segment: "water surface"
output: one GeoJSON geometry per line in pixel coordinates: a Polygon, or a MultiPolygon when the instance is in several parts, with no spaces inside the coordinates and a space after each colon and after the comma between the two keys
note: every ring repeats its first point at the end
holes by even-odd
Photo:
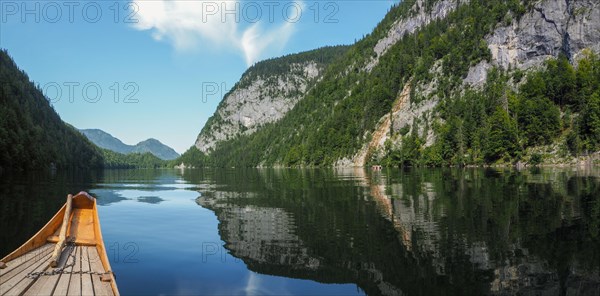
{"type": "Polygon", "coordinates": [[[4,176],[0,182],[0,254],[5,255],[37,231],[61,206],[67,193],[86,190],[97,197],[105,244],[122,294],[297,295],[436,295],[495,294],[600,295],[600,172],[550,169],[517,172],[479,169],[461,170],[387,170],[376,172],[361,170],[228,169],[224,170],[119,170],[79,173],[36,174],[24,176],[4,176]]]}

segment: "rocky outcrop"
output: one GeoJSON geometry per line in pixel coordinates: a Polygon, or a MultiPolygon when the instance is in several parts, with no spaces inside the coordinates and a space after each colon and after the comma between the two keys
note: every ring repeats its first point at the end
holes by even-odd
{"type": "Polygon", "coordinates": [[[600,50],[600,2],[593,0],[547,0],[536,3],[533,9],[519,20],[514,20],[510,25],[497,28],[486,40],[492,55],[492,63],[505,69],[512,67],[523,69],[534,67],[551,57],[555,57],[562,53],[572,60],[585,48],[590,48],[596,51],[600,50]]]}
{"type": "MultiPolygon", "coordinates": [[[[424,100],[417,103],[411,102],[411,83],[409,82],[405,86],[393,104],[391,112],[382,117],[378,123],[375,129],[371,134],[370,141],[366,142],[356,155],[351,158],[343,158],[337,161],[333,166],[340,167],[364,167],[371,158],[378,159],[385,146],[386,141],[390,140],[393,146],[397,146],[401,145],[399,132],[404,128],[408,128],[408,132],[412,132],[412,125],[415,120],[430,120],[432,112],[439,102],[438,98],[434,96],[433,98],[424,100]]],[[[416,132],[420,135],[424,135],[426,141],[425,147],[431,146],[435,139],[432,129],[425,130],[425,125],[417,125],[418,130],[416,132]]],[[[429,85],[421,85],[417,88],[422,94],[429,95],[432,91],[433,86],[429,85]]]]}
{"type": "Polygon", "coordinates": [[[233,90],[226,95],[211,120],[200,133],[196,142],[196,148],[205,153],[209,153],[218,142],[234,138],[242,134],[250,134],[254,132],[261,126],[281,119],[304,95],[309,87],[319,76],[323,67],[312,60],[304,63],[296,63],[289,66],[290,71],[283,74],[267,75],[262,75],[254,77],[245,74],[233,90]]]}
{"type": "Polygon", "coordinates": [[[411,9],[410,17],[397,20],[392,26],[386,37],[379,40],[373,49],[375,53],[375,57],[372,58],[366,66],[366,70],[370,71],[378,64],[379,58],[385,54],[389,48],[401,39],[405,35],[413,33],[431,22],[435,20],[444,18],[457,7],[462,3],[468,2],[468,0],[444,0],[435,2],[432,7],[428,7],[424,0],[418,0],[411,9]]]}

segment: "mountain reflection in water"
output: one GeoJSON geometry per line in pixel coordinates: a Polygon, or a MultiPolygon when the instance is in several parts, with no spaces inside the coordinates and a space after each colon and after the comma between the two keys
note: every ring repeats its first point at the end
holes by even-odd
{"type": "Polygon", "coordinates": [[[563,170],[525,171],[521,172],[474,169],[470,170],[389,170],[382,173],[352,170],[250,170],[241,175],[227,173],[215,174],[215,183],[223,186],[201,192],[198,204],[215,212],[219,221],[219,233],[232,255],[243,260],[251,270],[266,274],[314,280],[326,283],[355,283],[369,295],[491,294],[600,295],[600,246],[599,242],[600,210],[600,180],[597,172],[575,172],[563,170]]]}

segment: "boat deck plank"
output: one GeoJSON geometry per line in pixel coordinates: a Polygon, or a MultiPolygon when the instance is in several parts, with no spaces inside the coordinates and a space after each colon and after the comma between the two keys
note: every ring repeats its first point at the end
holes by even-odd
{"type": "MultiPolygon", "coordinates": [[[[100,275],[96,274],[93,274],[92,277],[93,286],[95,295],[114,295],[110,283],[101,281],[100,275]]],[[[90,266],[91,270],[99,272],[107,272],[102,265],[97,249],[92,247],[88,247],[88,253],[90,261],[90,266]]]]}
{"type": "MultiPolygon", "coordinates": [[[[73,197],[69,196],[67,202],[41,230],[19,248],[12,253],[1,259],[5,263],[0,270],[0,296],[9,295],[119,295],[113,274],[109,273],[110,267],[105,251],[100,230],[95,199],[83,192],[73,197]],[[67,243],[61,252],[56,269],[50,267],[50,259],[54,260],[53,253],[55,247],[60,238],[61,232],[64,240],[64,230],[67,235],[67,243]],[[70,219],[64,219],[65,211],[71,212],[70,219]],[[66,227],[59,222],[68,223],[66,227]],[[72,197],[72,212],[70,206],[72,197]],[[33,246],[37,249],[30,250],[33,246]]],[[[60,239],[61,247],[64,242],[60,239]]]]}
{"type": "MultiPolygon", "coordinates": [[[[53,270],[48,265],[52,250],[53,250],[52,244],[48,244],[21,256],[25,257],[30,264],[24,267],[19,269],[19,272],[13,275],[0,286],[0,295],[110,295],[114,295],[110,283],[101,281],[101,276],[98,274],[80,274],[86,272],[105,273],[97,249],[90,246],[68,246],[64,249],[60,259],[58,268],[66,267],[61,273],[52,275],[42,275],[35,279],[26,277],[32,272],[47,271],[53,270]],[[37,255],[42,252],[43,256],[37,255]]],[[[14,259],[18,261],[21,257],[14,259]]],[[[18,269],[14,268],[13,272],[18,269]]]]}
{"type": "Polygon", "coordinates": [[[78,295],[82,294],[81,291],[81,247],[76,247],[75,252],[75,262],[70,279],[70,281],[67,294],[70,295],[78,295]]]}
{"type": "Polygon", "coordinates": [[[48,262],[51,256],[50,251],[44,256],[42,257],[13,277],[7,281],[0,285],[0,291],[2,291],[2,295],[20,295],[30,287],[35,280],[27,277],[27,275],[33,272],[38,272],[46,270],[49,266],[48,262]]]}
{"type": "Polygon", "coordinates": [[[81,269],[83,273],[82,276],[82,295],[94,295],[92,280],[92,276],[88,273],[91,271],[90,266],[90,262],[88,254],[88,249],[91,247],[85,246],[81,246],[80,249],[82,254],[81,257],[81,269]]]}
{"type": "MultiPolygon", "coordinates": [[[[72,253],[76,252],[76,247],[72,246],[67,248],[73,248],[67,251],[69,255],[68,262],[67,260],[68,267],[64,269],[63,273],[58,280],[53,292],[52,291],[53,295],[67,295],[69,287],[70,282],[71,274],[73,270],[74,261],[76,257],[74,256],[70,256],[72,253]]],[[[45,293],[48,294],[50,293],[45,293]]]]}
{"type": "Polygon", "coordinates": [[[53,249],[54,244],[46,244],[42,246],[14,259],[7,263],[7,267],[4,269],[0,269],[0,285],[8,280],[18,273],[32,264],[41,257],[51,252],[53,249]]]}
{"type": "MultiPolygon", "coordinates": [[[[44,275],[38,278],[24,294],[25,295],[51,295],[54,291],[62,276],[63,277],[69,277],[69,274],[59,273],[52,275],[44,275]]],[[[73,257],[70,255],[74,248],[73,246],[68,246],[63,249],[57,268],[60,269],[64,269],[63,272],[68,270],[68,264],[73,263],[73,257]]]]}

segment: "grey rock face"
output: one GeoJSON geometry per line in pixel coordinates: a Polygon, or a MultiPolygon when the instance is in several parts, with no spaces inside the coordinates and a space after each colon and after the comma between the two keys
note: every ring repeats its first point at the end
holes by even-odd
{"type": "Polygon", "coordinates": [[[459,5],[469,1],[461,0],[444,0],[436,2],[429,12],[426,8],[426,5],[423,0],[419,0],[411,9],[413,16],[396,21],[385,38],[379,40],[374,49],[376,56],[366,65],[366,70],[369,71],[378,64],[379,58],[393,45],[401,39],[404,35],[413,33],[424,26],[435,20],[444,18],[459,5]]]}
{"type": "Polygon", "coordinates": [[[291,65],[289,72],[283,75],[260,76],[251,80],[247,77],[243,77],[240,81],[242,87],[237,86],[226,96],[214,115],[214,120],[203,129],[198,138],[195,145],[202,152],[209,153],[218,142],[234,138],[242,134],[252,134],[261,126],[281,119],[288,111],[292,109],[299,100],[303,98],[310,83],[318,78],[322,69],[314,61],[291,65]]]}
{"type": "Polygon", "coordinates": [[[480,63],[470,68],[466,78],[464,80],[464,84],[477,87],[484,85],[487,79],[487,75],[488,71],[492,66],[486,61],[481,61],[480,63]]]}
{"type": "Polygon", "coordinates": [[[508,26],[498,28],[486,40],[493,57],[492,63],[506,69],[510,66],[525,69],[537,66],[550,57],[556,57],[563,51],[571,60],[586,47],[596,51],[600,50],[600,3],[596,0],[547,0],[536,3],[533,10],[522,17],[520,21],[515,20],[508,26]]]}

